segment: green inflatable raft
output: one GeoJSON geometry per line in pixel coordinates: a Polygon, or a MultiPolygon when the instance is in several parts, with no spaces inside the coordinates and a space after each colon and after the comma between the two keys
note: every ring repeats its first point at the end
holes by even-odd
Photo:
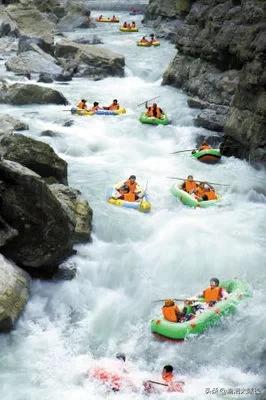
{"type": "Polygon", "coordinates": [[[191,195],[185,191],[181,189],[181,187],[175,184],[171,187],[170,191],[172,195],[181,201],[184,205],[195,208],[196,207],[205,208],[216,205],[221,199],[222,198],[218,195],[217,194],[218,198],[215,200],[199,201],[196,199],[191,195]]]}
{"type": "Polygon", "coordinates": [[[235,312],[238,305],[241,300],[250,296],[251,294],[248,286],[246,282],[236,279],[221,282],[220,287],[224,288],[229,294],[228,298],[217,303],[212,307],[207,308],[206,310],[199,314],[194,318],[188,321],[180,323],[176,323],[170,322],[160,317],[152,320],[151,323],[151,331],[154,333],[170,339],[179,340],[183,340],[191,335],[197,335],[202,333],[210,327],[218,323],[222,317],[235,312]]]}
{"type": "Polygon", "coordinates": [[[200,150],[193,152],[192,153],[192,157],[195,158],[200,161],[209,164],[214,164],[220,161],[221,157],[221,154],[219,149],[216,149],[212,148],[210,149],[200,150]]]}
{"type": "Polygon", "coordinates": [[[143,112],[140,117],[139,120],[140,122],[144,124],[159,125],[168,125],[170,122],[166,114],[163,114],[162,118],[149,117],[143,112]]]}

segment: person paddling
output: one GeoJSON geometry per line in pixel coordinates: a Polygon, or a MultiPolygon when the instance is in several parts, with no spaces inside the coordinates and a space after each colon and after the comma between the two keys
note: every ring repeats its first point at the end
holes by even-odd
{"type": "Polygon", "coordinates": [[[163,368],[161,375],[161,382],[159,379],[158,381],[148,380],[143,383],[144,389],[145,392],[150,394],[155,393],[153,394],[159,393],[162,391],[158,388],[165,388],[167,392],[176,392],[183,393],[184,391],[184,382],[182,381],[178,381],[174,373],[174,369],[172,365],[165,365],[163,368]]]}
{"type": "Polygon", "coordinates": [[[106,110],[110,110],[114,111],[119,110],[120,106],[117,99],[114,99],[111,105],[103,107],[106,110]]]}
{"type": "Polygon", "coordinates": [[[154,117],[160,119],[163,117],[164,113],[162,109],[156,104],[158,103],[153,103],[153,105],[152,106],[148,106],[148,102],[145,103],[145,104],[147,111],[146,110],[146,115],[149,117],[154,117]]]}
{"type": "Polygon", "coordinates": [[[83,99],[82,100],[81,99],[77,105],[77,108],[86,110],[87,108],[88,110],[87,105],[87,100],[83,99]]]}
{"type": "Polygon", "coordinates": [[[213,187],[205,182],[201,182],[196,189],[194,193],[196,199],[200,201],[216,200],[217,199],[217,195],[213,187]]]}
{"type": "Polygon", "coordinates": [[[135,195],[135,200],[138,200],[141,196],[142,189],[141,188],[137,182],[136,180],[136,176],[131,174],[127,181],[125,181],[118,183],[115,187],[115,188],[119,193],[121,189],[121,188],[126,187],[124,186],[128,187],[130,193],[136,194],[135,195]]]}
{"type": "Polygon", "coordinates": [[[204,300],[208,305],[209,306],[213,306],[217,302],[225,299],[228,298],[228,292],[223,288],[219,287],[219,279],[215,278],[211,278],[210,281],[210,286],[205,289],[202,294],[201,294],[197,297],[202,297],[204,300]]]}
{"type": "Polygon", "coordinates": [[[201,145],[200,145],[198,150],[200,151],[209,149],[213,148],[205,141],[204,142],[203,141],[201,145]]]}
{"type": "Polygon", "coordinates": [[[193,194],[196,190],[198,186],[198,185],[194,179],[192,175],[188,175],[186,180],[183,182],[182,187],[183,190],[190,194],[193,194]]]}

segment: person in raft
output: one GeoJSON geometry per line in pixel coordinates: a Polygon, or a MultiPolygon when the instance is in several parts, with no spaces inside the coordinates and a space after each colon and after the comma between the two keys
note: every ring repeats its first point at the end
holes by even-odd
{"type": "Polygon", "coordinates": [[[212,145],[211,147],[205,140],[198,148],[197,150],[193,150],[192,153],[193,154],[194,154],[198,151],[206,150],[211,149],[212,149],[212,145]]]}
{"type": "Polygon", "coordinates": [[[103,107],[103,109],[113,111],[119,110],[120,106],[117,99],[114,99],[111,105],[103,107]]]}
{"type": "Polygon", "coordinates": [[[126,29],[130,27],[127,23],[126,20],[123,24],[123,28],[127,28],[126,29]]]}
{"type": "Polygon", "coordinates": [[[203,299],[205,303],[208,307],[212,307],[214,305],[219,301],[227,299],[229,295],[227,291],[223,288],[219,287],[219,279],[215,278],[211,278],[210,281],[210,286],[207,288],[200,294],[194,298],[187,299],[188,302],[195,302],[199,300],[199,299],[203,299]]]}
{"type": "Polygon", "coordinates": [[[148,106],[148,102],[146,102],[145,105],[147,110],[145,114],[149,117],[154,117],[159,119],[163,118],[164,114],[163,110],[155,103],[154,102],[152,106],[148,106]]]}
{"type": "Polygon", "coordinates": [[[143,43],[145,44],[150,43],[149,40],[148,41],[144,35],[140,40],[140,41],[138,42],[143,43]]]}
{"type": "Polygon", "coordinates": [[[185,191],[190,194],[193,194],[196,190],[198,186],[198,185],[194,179],[192,175],[188,175],[186,180],[183,183],[181,188],[185,191]]]}
{"type": "Polygon", "coordinates": [[[111,21],[116,21],[117,19],[118,18],[114,15],[113,14],[111,21]]]}
{"type": "MultiPolygon", "coordinates": [[[[126,200],[128,201],[135,201],[143,197],[142,190],[138,183],[136,181],[136,177],[135,175],[131,175],[128,179],[129,180],[118,183],[115,187],[116,190],[119,194],[120,197],[121,193],[121,190],[125,192],[123,193],[122,194],[124,196],[130,193],[134,195],[134,196],[135,197],[131,196],[132,200],[126,200]],[[128,192],[127,193],[127,188],[130,191],[128,192]]],[[[125,196],[129,199],[131,197],[129,196],[125,196]]]]}
{"type": "Polygon", "coordinates": [[[194,190],[194,195],[197,200],[202,201],[215,200],[217,199],[217,195],[213,187],[205,182],[201,182],[197,187],[195,191],[194,190]]]}
{"type": "Polygon", "coordinates": [[[101,109],[101,107],[100,107],[98,102],[94,102],[93,105],[89,110],[90,111],[96,112],[97,111],[101,109]]]}
{"type": "Polygon", "coordinates": [[[153,44],[155,42],[157,42],[157,39],[156,39],[154,34],[151,34],[150,36],[151,40],[150,38],[150,43],[153,44]]]}
{"type": "Polygon", "coordinates": [[[103,17],[103,15],[100,15],[98,18],[98,20],[101,20],[103,17]]]}
{"type": "Polygon", "coordinates": [[[130,23],[129,26],[130,29],[135,29],[136,28],[136,24],[135,21],[132,21],[131,25],[130,23]]]}
{"type": "Polygon", "coordinates": [[[155,381],[159,384],[158,386],[151,381],[147,381],[143,382],[144,389],[145,393],[150,393],[148,394],[155,393],[160,393],[159,386],[160,388],[160,383],[161,383],[167,388],[166,391],[169,392],[176,392],[183,393],[184,391],[184,386],[185,382],[181,381],[178,381],[174,373],[174,369],[172,365],[165,365],[163,368],[161,376],[162,380],[163,381],[159,382],[155,381]]]}
{"type": "Polygon", "coordinates": [[[161,310],[163,315],[164,319],[171,322],[176,322],[174,323],[180,322],[182,317],[182,313],[180,312],[179,308],[172,299],[166,299],[163,306],[161,310]]]}
{"type": "Polygon", "coordinates": [[[83,99],[82,100],[81,99],[77,105],[77,108],[86,110],[87,108],[88,110],[87,105],[87,100],[83,99]]]}

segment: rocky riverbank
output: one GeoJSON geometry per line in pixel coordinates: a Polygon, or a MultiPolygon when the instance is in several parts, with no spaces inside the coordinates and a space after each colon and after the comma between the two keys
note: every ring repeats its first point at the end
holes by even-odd
{"type": "Polygon", "coordinates": [[[145,17],[145,22],[157,28],[159,36],[166,37],[174,42],[178,51],[175,57],[164,73],[163,84],[169,84],[182,89],[192,97],[187,101],[190,106],[201,110],[195,122],[199,126],[223,133],[223,139],[222,150],[225,155],[234,155],[240,158],[245,158],[253,162],[266,162],[266,95],[265,88],[266,84],[265,65],[266,39],[265,27],[266,3],[258,0],[150,0],[145,17]]]}
{"type": "MultiPolygon", "coordinates": [[[[91,240],[92,211],[87,200],[83,198],[79,191],[68,186],[67,163],[57,155],[49,145],[23,135],[21,131],[29,129],[28,125],[8,114],[1,114],[0,119],[0,251],[0,318],[0,331],[10,330],[27,302],[29,295],[31,277],[63,279],[72,279],[75,275],[75,266],[66,259],[75,252],[74,244],[91,240]]],[[[93,28],[94,24],[90,17],[90,11],[84,2],[79,0],[17,1],[6,0],[4,5],[0,6],[0,55],[5,62],[6,69],[21,77],[23,75],[30,79],[34,78],[46,83],[71,80],[73,76],[84,76],[97,80],[109,76],[123,76],[125,62],[122,56],[90,44],[73,42],[64,38],[64,32],[78,28],[93,28]]],[[[60,92],[45,85],[7,81],[2,78],[0,82],[0,103],[13,105],[46,104],[68,104],[68,100],[60,92]]],[[[49,130],[42,132],[43,136],[57,134],[49,130]]],[[[93,37],[91,42],[95,43],[100,41],[93,37]]]]}

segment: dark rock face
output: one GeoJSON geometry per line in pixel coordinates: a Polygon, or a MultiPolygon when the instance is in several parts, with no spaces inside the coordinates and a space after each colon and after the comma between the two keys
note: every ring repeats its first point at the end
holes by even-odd
{"type": "Polygon", "coordinates": [[[224,130],[225,136],[225,153],[229,155],[233,154],[242,157],[248,158],[252,161],[266,161],[265,135],[266,121],[266,97],[265,90],[266,82],[265,65],[266,43],[265,21],[266,11],[266,3],[259,0],[243,0],[239,1],[223,0],[196,0],[192,1],[172,0],[151,0],[146,14],[146,20],[150,19],[155,20],[155,27],[160,21],[161,31],[171,28],[178,53],[164,74],[163,83],[173,85],[186,91],[189,95],[200,99],[202,105],[205,101],[208,111],[201,114],[197,119],[199,123],[209,129],[224,130]],[[229,107],[227,115],[212,107],[209,105],[224,106],[229,107]],[[230,151],[226,143],[235,143],[230,151]]]}
{"type": "Polygon", "coordinates": [[[38,104],[61,104],[65,105],[68,104],[67,99],[59,92],[53,89],[47,88],[33,84],[25,85],[26,84],[17,83],[10,85],[2,81],[0,84],[0,103],[7,103],[16,105],[33,104],[33,103],[38,104]]]}
{"type": "Polygon", "coordinates": [[[44,178],[49,178],[53,177],[57,181],[64,184],[67,184],[67,163],[57,155],[51,147],[47,144],[21,135],[14,134],[12,135],[8,135],[0,138],[0,149],[5,159],[17,162],[33,171],[44,178]]]}
{"type": "Polygon", "coordinates": [[[71,239],[74,231],[74,226],[63,209],[58,201],[44,181],[35,173],[17,163],[11,161],[1,160],[0,165],[1,186],[0,190],[1,212],[6,222],[20,233],[1,248],[2,253],[16,262],[19,266],[36,268],[55,267],[68,255],[72,253],[72,243],[71,239]]]}

